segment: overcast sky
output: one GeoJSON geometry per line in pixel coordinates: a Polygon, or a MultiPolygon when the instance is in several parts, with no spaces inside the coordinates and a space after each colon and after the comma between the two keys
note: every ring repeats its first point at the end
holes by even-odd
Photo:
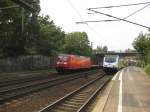
{"type": "MultiPolygon", "coordinates": [[[[116,50],[114,51],[129,49],[127,48],[132,48],[132,43],[136,36],[137,37],[140,32],[145,32],[149,31],[145,28],[121,21],[109,22],[90,23],[86,24],[76,24],[76,22],[92,20],[96,20],[113,19],[99,14],[88,14],[89,11],[86,9],[88,8],[117,5],[128,4],[138,3],[145,2],[150,2],[150,0],[98,0],[40,0],[41,2],[41,14],[48,15],[50,16],[51,20],[53,20],[56,25],[61,27],[65,32],[79,31],[83,31],[87,32],[90,41],[93,42],[93,48],[96,48],[96,46],[104,46],[104,45],[108,46],[109,51],[110,50],[116,50]]],[[[99,11],[116,16],[122,18],[126,17],[127,16],[137,10],[147,5],[139,5],[137,6],[133,6],[117,8],[105,9],[100,9],[96,10],[99,11]]],[[[149,6],[132,16],[127,19],[128,20],[141,24],[145,25],[149,27],[150,27],[150,6],[149,6]]]]}

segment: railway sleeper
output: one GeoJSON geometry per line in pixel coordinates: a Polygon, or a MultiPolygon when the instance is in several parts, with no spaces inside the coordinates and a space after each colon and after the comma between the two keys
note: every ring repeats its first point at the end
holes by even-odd
{"type": "Polygon", "coordinates": [[[74,98],[75,99],[84,99],[88,96],[81,96],[79,95],[74,98]]]}
{"type": "Polygon", "coordinates": [[[58,107],[52,110],[55,110],[53,111],[59,112],[63,111],[66,112],[70,112],[78,110],[76,108],[68,107],[64,106],[66,107],[62,106],[60,106],[58,107]],[[56,110],[57,110],[58,111],[56,111],[56,110]]]}
{"type": "Polygon", "coordinates": [[[73,96],[80,96],[78,95],[83,96],[84,96],[88,94],[88,92],[82,92],[76,95],[73,96]]]}
{"type": "Polygon", "coordinates": [[[93,90],[93,88],[92,88],[85,90],[85,92],[83,93],[87,94],[91,93],[93,90]]]}
{"type": "Polygon", "coordinates": [[[74,96],[74,97],[83,96],[87,96],[87,93],[89,96],[89,92],[92,92],[90,91],[87,91],[83,92],[79,94],[74,96]]]}
{"type": "Polygon", "coordinates": [[[75,104],[74,105],[72,104],[64,104],[66,103],[62,104],[62,106],[67,107],[76,108],[80,106],[75,104]]]}
{"type": "Polygon", "coordinates": [[[56,110],[51,110],[51,112],[68,112],[66,110],[62,110],[54,109],[56,110]]]}
{"type": "Polygon", "coordinates": [[[76,97],[74,98],[72,99],[83,100],[87,97],[76,97]]]}
{"type": "Polygon", "coordinates": [[[77,105],[81,105],[82,103],[81,102],[73,101],[65,101],[65,103],[68,103],[74,105],[74,104],[77,105]]]}
{"type": "Polygon", "coordinates": [[[82,97],[86,97],[88,95],[86,94],[78,94],[76,95],[75,95],[71,98],[82,97]]]}
{"type": "Polygon", "coordinates": [[[71,101],[80,102],[78,103],[83,102],[83,99],[80,99],[74,98],[72,99],[70,99],[67,101],[71,101]]]}
{"type": "Polygon", "coordinates": [[[86,92],[81,92],[80,95],[85,95],[89,93],[90,92],[84,91],[86,92]]]}
{"type": "Polygon", "coordinates": [[[80,102],[67,102],[66,104],[66,102],[60,105],[66,106],[73,107],[78,107],[82,105],[83,104],[83,100],[82,102],[78,103],[80,102]]]}

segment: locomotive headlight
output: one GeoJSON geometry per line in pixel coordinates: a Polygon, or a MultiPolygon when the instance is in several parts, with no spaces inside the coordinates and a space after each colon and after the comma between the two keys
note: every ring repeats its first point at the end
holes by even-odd
{"type": "Polygon", "coordinates": [[[62,63],[65,64],[67,64],[67,62],[62,63]]]}

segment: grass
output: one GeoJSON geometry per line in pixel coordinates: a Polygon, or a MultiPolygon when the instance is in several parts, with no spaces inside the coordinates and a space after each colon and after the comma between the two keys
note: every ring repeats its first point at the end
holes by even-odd
{"type": "Polygon", "coordinates": [[[145,67],[145,72],[150,76],[150,64],[145,67]]]}

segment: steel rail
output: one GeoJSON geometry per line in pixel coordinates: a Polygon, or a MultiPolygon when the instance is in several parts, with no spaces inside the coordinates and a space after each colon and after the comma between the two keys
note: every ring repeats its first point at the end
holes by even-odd
{"type": "Polygon", "coordinates": [[[91,81],[77,89],[70,93],[60,99],[49,105],[37,112],[47,112],[53,109],[58,105],[65,101],[74,95],[78,93],[84,89],[97,81],[105,76],[104,74],[103,76],[101,76],[91,81]]]}
{"type": "MultiPolygon", "coordinates": [[[[39,78],[46,77],[50,75],[44,75],[42,74],[47,74],[51,72],[48,70],[43,70],[41,71],[35,71],[27,72],[13,73],[1,73],[9,76],[10,75],[20,74],[18,75],[24,75],[28,74],[30,76],[26,77],[18,77],[16,78],[15,76],[10,78],[8,78],[2,81],[0,81],[0,87],[9,85],[24,81],[25,80],[29,80],[35,78],[33,79],[39,78]],[[36,76],[32,76],[33,74],[38,75],[36,76]],[[30,75],[31,73],[31,77],[30,75]]],[[[57,74],[55,73],[50,73],[53,74],[57,74]]]]}
{"type": "Polygon", "coordinates": [[[35,76],[35,79],[29,80],[24,80],[20,82],[19,80],[19,82],[14,84],[13,86],[12,84],[9,86],[5,86],[0,88],[0,94],[2,94],[6,92],[8,92],[14,90],[20,89],[32,86],[46,83],[59,80],[62,80],[66,78],[75,77],[82,74],[87,74],[93,71],[89,71],[87,72],[76,74],[69,75],[65,76],[67,75],[63,76],[59,77],[60,76],[52,77],[49,76],[49,77],[48,76],[42,79],[38,79],[41,77],[37,77],[37,79],[35,76]],[[52,79],[50,79],[50,78],[54,78],[52,79]],[[20,84],[20,85],[17,84],[21,83],[20,84]],[[31,82],[34,81],[36,82],[31,82]],[[48,80],[47,78],[48,78],[49,78],[48,80]],[[24,82],[26,83],[23,83],[24,82]]]}
{"type": "Polygon", "coordinates": [[[80,110],[79,108],[77,112],[85,112],[85,108],[86,110],[87,108],[90,104],[95,98],[99,93],[101,91],[102,91],[103,88],[107,85],[110,80],[110,78],[100,86],[91,96],[92,97],[88,97],[90,98],[80,107],[80,110]]]}
{"type": "MultiPolygon", "coordinates": [[[[28,82],[37,80],[41,80],[47,78],[51,78],[51,76],[47,75],[45,76],[37,76],[24,78],[20,78],[12,80],[8,80],[3,82],[0,82],[0,86],[1,88],[4,87],[11,85],[15,85],[16,84],[28,82]]],[[[53,74],[52,73],[52,75],[53,75],[53,74]]],[[[54,75],[55,75],[55,74],[54,73],[54,75]]]]}
{"type": "Polygon", "coordinates": [[[35,82],[31,82],[23,83],[19,85],[15,85],[4,87],[0,89],[0,94],[4,94],[4,93],[13,91],[26,88],[28,87],[42,85],[40,84],[45,84],[50,82],[51,83],[55,81],[63,80],[67,78],[82,77],[84,77],[79,74],[76,74],[74,75],[57,77],[52,79],[47,79],[47,78],[42,80],[41,79],[39,83],[39,80],[35,80],[35,82]]]}
{"type": "MultiPolygon", "coordinates": [[[[34,76],[23,78],[19,78],[10,80],[9,78],[9,80],[1,81],[0,80],[0,85],[1,89],[2,87],[16,84],[27,82],[36,80],[40,79],[39,80],[46,78],[51,78],[51,76],[49,75],[43,76],[44,75],[40,75],[38,76],[34,76]]],[[[28,73],[31,74],[47,74],[48,73],[47,69],[46,71],[44,71],[41,73],[34,72],[32,73],[28,73]]],[[[74,74],[78,74],[79,72],[75,72],[77,73],[72,73],[74,76],[74,74]]],[[[53,73],[51,75],[55,75],[58,73],[53,73]]],[[[21,74],[25,75],[23,74],[29,74],[27,73],[21,73],[21,74]]],[[[85,72],[80,72],[80,73],[84,73],[85,72]]],[[[59,74],[58,76],[60,76],[59,74]]]]}
{"type": "MultiPolygon", "coordinates": [[[[44,89],[58,85],[64,83],[77,79],[83,77],[85,77],[85,75],[81,75],[81,73],[79,74],[74,75],[74,78],[72,75],[65,78],[52,79],[54,80],[51,82],[49,80],[49,82],[42,85],[40,84],[32,86],[22,88],[16,89],[13,91],[10,90],[6,91],[8,90],[1,91],[0,99],[0,103],[2,104],[7,101],[13,99],[17,97],[23,96],[23,95],[38,91],[44,89]]],[[[90,72],[86,72],[88,76],[89,75],[91,74],[91,70],[90,72]]]]}

